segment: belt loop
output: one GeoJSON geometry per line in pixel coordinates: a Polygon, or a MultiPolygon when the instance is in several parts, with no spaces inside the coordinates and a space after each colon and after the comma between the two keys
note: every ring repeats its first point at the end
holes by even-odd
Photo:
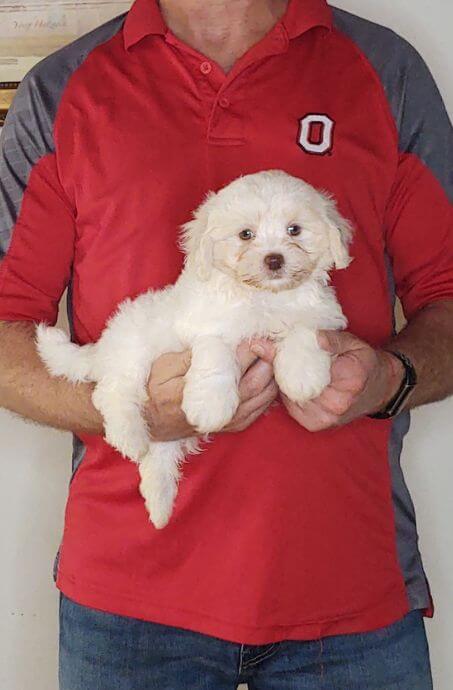
{"type": "Polygon", "coordinates": [[[321,636],[319,639],[319,653],[318,660],[320,668],[320,675],[322,679],[324,676],[324,669],[323,654],[324,650],[323,639],[321,636]]]}
{"type": "Polygon", "coordinates": [[[243,658],[244,648],[244,644],[241,644],[240,646],[239,657],[239,663],[238,674],[241,674],[243,669],[243,658]]]}

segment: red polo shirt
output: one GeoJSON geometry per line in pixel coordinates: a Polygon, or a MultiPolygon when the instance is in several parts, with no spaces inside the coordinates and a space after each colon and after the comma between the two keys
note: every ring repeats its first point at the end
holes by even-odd
{"type": "MultiPolygon", "coordinates": [[[[126,297],[174,282],[183,264],[177,243],[178,229],[210,189],[216,190],[239,175],[278,167],[336,195],[341,211],[356,227],[351,267],[332,276],[352,332],[378,347],[392,334],[395,289],[409,318],[429,302],[453,297],[453,250],[451,193],[452,129],[432,78],[418,54],[392,32],[329,7],[323,0],[291,0],[285,17],[225,75],[217,65],[177,39],[165,26],[155,0],[137,0],[128,14],[115,19],[41,62],[23,81],[3,131],[0,196],[0,319],[55,322],[58,302],[67,285],[74,341],[95,342],[117,304],[126,297]]],[[[253,644],[369,630],[393,622],[412,608],[429,607],[429,594],[417,546],[415,518],[398,459],[407,420],[404,415],[392,423],[365,418],[331,431],[310,433],[293,421],[280,405],[242,433],[218,435],[202,454],[187,461],[173,519],[163,531],[153,529],[138,490],[138,470],[97,437],[76,438],[74,464],[57,575],[57,587],[77,602],[106,611],[182,627],[234,641],[253,644]]]]}

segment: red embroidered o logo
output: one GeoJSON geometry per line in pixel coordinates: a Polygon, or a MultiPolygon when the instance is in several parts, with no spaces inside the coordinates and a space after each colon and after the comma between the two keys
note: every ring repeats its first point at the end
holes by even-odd
{"type": "Polygon", "coordinates": [[[334,121],[328,116],[324,114],[308,114],[299,120],[299,127],[298,144],[306,152],[311,154],[324,155],[332,151],[333,145],[334,121]]]}

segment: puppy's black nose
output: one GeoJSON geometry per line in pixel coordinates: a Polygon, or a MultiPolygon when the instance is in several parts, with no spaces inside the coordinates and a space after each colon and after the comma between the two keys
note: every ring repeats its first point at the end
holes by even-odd
{"type": "Polygon", "coordinates": [[[284,258],[282,254],[269,254],[265,256],[264,261],[267,266],[270,270],[275,271],[279,270],[284,264],[284,258]]]}

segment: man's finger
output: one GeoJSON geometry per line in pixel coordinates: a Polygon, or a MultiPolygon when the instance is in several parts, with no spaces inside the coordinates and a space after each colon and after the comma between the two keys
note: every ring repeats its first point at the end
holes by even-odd
{"type": "Polygon", "coordinates": [[[317,332],[318,342],[321,348],[333,355],[338,355],[353,350],[358,349],[363,347],[363,342],[349,332],[345,331],[321,330],[317,332]]]}
{"type": "Polygon", "coordinates": [[[249,427],[253,423],[262,415],[267,412],[269,408],[271,403],[269,402],[259,408],[249,415],[244,421],[242,427],[244,429],[249,427]]]}
{"type": "Polygon", "coordinates": [[[243,376],[248,370],[258,359],[257,355],[253,353],[250,347],[250,343],[247,341],[242,341],[237,348],[236,353],[238,363],[240,368],[241,376],[243,376]]]}
{"type": "Polygon", "coordinates": [[[352,405],[354,398],[353,393],[349,390],[342,390],[332,386],[328,386],[313,402],[329,413],[339,416],[341,416],[348,412],[352,405]]]}
{"type": "Polygon", "coordinates": [[[172,400],[175,404],[179,406],[182,402],[185,384],[185,380],[183,376],[179,376],[173,378],[166,382],[165,395],[168,400],[172,400]]]}
{"type": "Polygon", "coordinates": [[[360,393],[365,387],[367,380],[367,374],[361,361],[354,354],[346,354],[337,358],[332,362],[331,371],[331,382],[330,386],[338,391],[349,392],[356,394],[360,393]]]}
{"type": "Polygon", "coordinates": [[[174,378],[184,376],[187,372],[190,366],[191,358],[191,350],[186,350],[179,353],[167,353],[162,355],[154,361],[151,370],[151,375],[155,380],[157,385],[161,385],[174,378]]]}
{"type": "Polygon", "coordinates": [[[239,416],[246,417],[255,412],[259,408],[264,405],[269,404],[278,396],[278,388],[273,378],[262,391],[257,395],[241,402],[236,413],[239,416]]]}
{"type": "Polygon", "coordinates": [[[260,338],[253,338],[251,344],[251,349],[259,358],[264,360],[268,362],[268,363],[272,363],[275,357],[276,351],[276,347],[274,343],[268,339],[260,338]]]}
{"type": "Polygon", "coordinates": [[[287,398],[286,396],[282,395],[282,400],[290,415],[300,424],[309,431],[318,431],[327,429],[336,426],[338,422],[337,416],[328,412],[322,408],[314,401],[309,401],[302,407],[287,398]]]}
{"type": "MultiPolygon", "coordinates": [[[[245,418],[233,426],[234,431],[240,431],[244,430],[253,424],[262,414],[266,413],[270,406],[272,402],[268,402],[257,409],[245,418]]],[[[228,427],[226,430],[228,431],[228,427]]]]}
{"type": "Polygon", "coordinates": [[[243,402],[259,395],[273,379],[273,370],[272,365],[263,360],[259,360],[253,364],[242,378],[239,385],[239,392],[240,398],[243,402]]]}

